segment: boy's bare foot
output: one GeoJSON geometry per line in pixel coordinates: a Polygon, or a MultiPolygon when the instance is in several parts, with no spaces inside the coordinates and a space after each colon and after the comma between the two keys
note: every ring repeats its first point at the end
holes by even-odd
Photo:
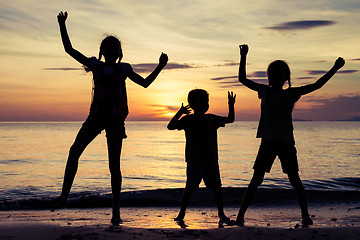
{"type": "Polygon", "coordinates": [[[178,215],[175,219],[174,217],[174,221],[181,222],[179,221],[184,221],[184,216],[178,215]]]}
{"type": "Polygon", "coordinates": [[[228,226],[232,226],[236,225],[236,221],[232,220],[226,216],[224,214],[221,218],[220,216],[219,225],[220,228],[224,226],[224,224],[228,226]]]}
{"type": "Polygon", "coordinates": [[[186,228],[189,226],[187,225],[186,225],[184,220],[177,220],[176,223],[182,228],[186,228]]]}
{"type": "Polygon", "coordinates": [[[182,228],[186,228],[189,226],[185,224],[184,220],[184,216],[183,216],[179,214],[175,219],[174,217],[174,221],[176,221],[178,225],[182,228]]]}
{"type": "Polygon", "coordinates": [[[310,226],[308,225],[313,225],[313,220],[309,217],[311,216],[305,216],[307,217],[303,217],[302,222],[302,226],[305,227],[310,226]]]}

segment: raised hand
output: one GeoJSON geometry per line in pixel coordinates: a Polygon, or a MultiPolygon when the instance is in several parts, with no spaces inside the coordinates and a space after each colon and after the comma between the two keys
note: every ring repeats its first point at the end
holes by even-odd
{"type": "Polygon", "coordinates": [[[183,114],[188,114],[192,111],[191,110],[189,105],[185,106],[184,107],[182,102],[182,105],[178,112],[178,113],[183,114]]]}
{"type": "Polygon", "coordinates": [[[236,94],[234,96],[233,92],[228,91],[228,104],[230,105],[234,105],[235,104],[236,94]]]}
{"type": "Polygon", "coordinates": [[[165,67],[168,61],[168,57],[167,54],[163,53],[162,53],[159,59],[159,66],[163,68],[165,67]]]}
{"type": "Polygon", "coordinates": [[[240,52],[241,57],[242,56],[246,56],[248,52],[249,48],[248,45],[244,44],[240,45],[239,44],[240,52]]]}
{"type": "Polygon", "coordinates": [[[66,11],[64,12],[61,11],[57,16],[58,22],[61,23],[65,23],[66,19],[67,19],[68,13],[66,11]]]}
{"type": "Polygon", "coordinates": [[[343,67],[345,63],[345,60],[342,58],[340,57],[335,61],[334,66],[335,68],[339,69],[343,67]]]}

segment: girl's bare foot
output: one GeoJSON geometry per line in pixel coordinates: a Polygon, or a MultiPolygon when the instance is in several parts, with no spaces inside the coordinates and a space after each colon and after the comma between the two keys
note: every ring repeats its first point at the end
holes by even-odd
{"type": "Polygon", "coordinates": [[[239,226],[244,226],[245,220],[244,222],[244,218],[237,218],[236,221],[236,225],[239,226]]]}
{"type": "Polygon", "coordinates": [[[60,196],[58,197],[57,197],[51,201],[51,204],[53,208],[58,208],[56,209],[62,208],[66,208],[67,206],[67,198],[65,197],[60,196]]]}
{"type": "Polygon", "coordinates": [[[123,224],[122,218],[121,220],[120,216],[115,217],[113,216],[111,220],[112,225],[115,226],[119,226],[122,222],[123,224]]]}

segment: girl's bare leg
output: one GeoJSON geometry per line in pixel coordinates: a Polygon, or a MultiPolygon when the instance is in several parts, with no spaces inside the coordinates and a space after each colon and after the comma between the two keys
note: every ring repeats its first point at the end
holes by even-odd
{"type": "Polygon", "coordinates": [[[81,155],[90,142],[99,134],[101,130],[90,127],[84,124],[82,128],[79,131],[75,140],[73,144],[70,148],[66,166],[64,176],[62,191],[59,197],[55,200],[57,204],[61,207],[65,207],[75,176],[77,172],[78,166],[78,162],[81,155]]]}
{"type": "Polygon", "coordinates": [[[288,173],[288,177],[290,182],[295,190],[297,198],[298,201],[300,206],[302,217],[302,222],[304,226],[312,225],[313,223],[312,219],[311,219],[308,211],[308,207],[306,198],[305,189],[299,176],[298,172],[291,172],[293,173],[288,173]]]}
{"type": "Polygon", "coordinates": [[[244,224],[244,217],[245,213],[252,201],[258,188],[261,184],[263,181],[265,173],[264,171],[259,171],[255,170],[252,178],[243,198],[241,205],[236,221],[239,226],[243,226],[244,224]]]}
{"type": "Polygon", "coordinates": [[[112,189],[113,201],[112,218],[111,221],[113,225],[119,225],[122,221],[120,217],[120,196],[122,181],[122,177],[120,167],[120,159],[122,144],[122,138],[118,136],[107,136],[108,151],[109,161],[109,167],[111,175],[111,185],[112,189]]]}

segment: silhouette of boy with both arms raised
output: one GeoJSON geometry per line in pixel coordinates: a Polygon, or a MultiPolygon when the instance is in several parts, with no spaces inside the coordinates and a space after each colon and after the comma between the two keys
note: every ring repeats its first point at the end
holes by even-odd
{"type": "Polygon", "coordinates": [[[229,112],[227,117],[218,116],[210,113],[205,114],[209,108],[209,97],[207,91],[200,89],[194,89],[188,93],[188,105],[184,107],[183,104],[179,110],[171,120],[167,127],[170,130],[184,130],[186,138],[185,157],[187,163],[186,176],[187,174],[186,186],[183,192],[180,211],[178,215],[174,220],[183,224],[187,206],[191,195],[194,190],[197,190],[203,178],[206,187],[213,189],[218,210],[219,222],[219,227],[222,227],[224,223],[228,225],[234,225],[236,221],[232,221],[224,214],[223,207],[223,199],[221,187],[221,182],[218,161],[217,132],[217,128],[226,126],[225,124],[234,122],[234,112],[235,96],[232,92],[228,92],[228,98],[229,112]],[[190,115],[190,108],[195,112],[190,115]],[[183,114],[187,115],[179,119],[183,114]]]}

